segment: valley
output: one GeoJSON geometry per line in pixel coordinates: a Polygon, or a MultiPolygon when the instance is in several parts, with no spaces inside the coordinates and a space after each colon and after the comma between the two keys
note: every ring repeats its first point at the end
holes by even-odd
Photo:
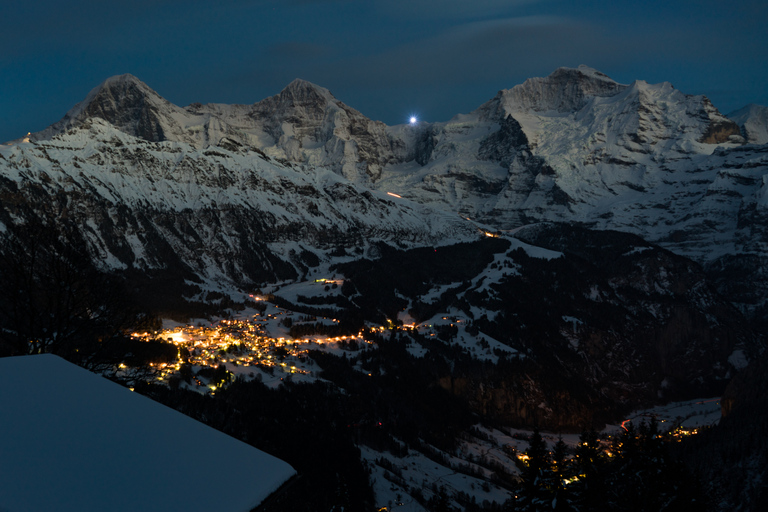
{"type": "MultiPolygon", "coordinates": [[[[152,382],[174,389],[184,389],[209,396],[221,393],[234,382],[254,380],[273,390],[284,384],[297,385],[330,382],[341,395],[356,395],[355,387],[343,389],[343,381],[327,380],[328,356],[364,378],[380,379],[381,370],[374,375],[363,363],[371,359],[365,353],[378,351],[377,337],[387,338],[416,331],[428,338],[441,337],[445,327],[458,326],[467,319],[436,316],[433,324],[369,325],[357,334],[334,336],[317,334],[293,338],[286,326],[319,325],[338,327],[338,319],[315,317],[281,308],[264,300],[264,296],[251,295],[246,302],[259,305],[258,309],[248,307],[229,318],[210,322],[201,320],[187,325],[170,325],[156,333],[133,333],[134,338],[167,340],[179,349],[179,360],[150,364],[155,371],[152,382]]],[[[533,431],[495,423],[470,425],[458,433],[454,446],[436,446],[424,440],[406,443],[395,436],[387,418],[382,415],[355,419],[342,427],[358,443],[361,458],[374,492],[376,509],[422,512],[428,510],[439,500],[454,508],[490,510],[520,498],[515,483],[528,463],[533,431]]],[[[602,426],[600,436],[603,457],[613,457],[612,448],[631,423],[635,429],[652,420],[658,422],[659,430],[672,440],[695,435],[699,428],[716,425],[720,418],[719,398],[670,403],[666,406],[630,412],[620,424],[602,426]]],[[[474,358],[491,361],[495,356],[484,335],[473,336],[460,326],[451,339],[442,341],[448,344],[464,340],[461,348],[474,358]]],[[[341,286],[340,279],[320,279],[302,283],[285,283],[276,287],[288,296],[323,296],[327,282],[341,286]]],[[[560,439],[564,442],[572,460],[584,433],[541,433],[551,455],[560,439]]],[[[425,358],[429,349],[408,336],[399,338],[412,358],[425,358]]],[[[130,380],[131,369],[122,364],[117,374],[130,380]]],[[[511,350],[493,339],[497,350],[511,350]]]]}

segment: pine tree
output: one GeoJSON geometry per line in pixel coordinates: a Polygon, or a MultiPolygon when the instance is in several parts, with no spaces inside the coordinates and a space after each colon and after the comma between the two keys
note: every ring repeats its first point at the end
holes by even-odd
{"type": "Polygon", "coordinates": [[[631,423],[612,445],[614,456],[606,466],[606,500],[612,508],[628,512],[655,512],[663,510],[700,510],[701,503],[695,481],[685,468],[671,457],[665,439],[665,435],[660,432],[656,421],[653,417],[647,424],[644,420],[636,430],[631,423]]]}
{"type": "Polygon", "coordinates": [[[567,447],[562,438],[562,436],[559,436],[558,441],[555,445],[553,455],[553,460],[554,470],[557,475],[562,477],[566,474],[567,456],[567,447]]]}
{"type": "Polygon", "coordinates": [[[580,441],[576,449],[574,463],[577,480],[569,488],[574,502],[580,510],[600,510],[604,508],[606,497],[603,470],[605,457],[598,433],[594,430],[581,433],[580,441]]]}
{"type": "Polygon", "coordinates": [[[527,457],[527,462],[518,461],[518,465],[521,470],[522,486],[519,492],[519,498],[518,502],[519,510],[531,511],[550,510],[554,508],[553,503],[556,504],[556,491],[558,478],[553,469],[553,461],[546,444],[538,429],[534,428],[529,447],[525,453],[527,457]]]}
{"type": "Polygon", "coordinates": [[[558,441],[554,446],[552,471],[554,476],[553,489],[554,498],[553,503],[554,510],[558,512],[563,512],[573,510],[572,503],[573,500],[569,489],[564,481],[572,476],[571,470],[573,466],[567,458],[568,452],[568,448],[560,435],[558,441]]]}

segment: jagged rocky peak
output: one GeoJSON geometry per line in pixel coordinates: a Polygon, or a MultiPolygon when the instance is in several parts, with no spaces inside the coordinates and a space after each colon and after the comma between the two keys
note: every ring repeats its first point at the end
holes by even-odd
{"type": "Polygon", "coordinates": [[[263,118],[270,117],[288,118],[292,120],[305,120],[309,119],[320,120],[324,117],[327,109],[332,106],[340,107],[344,105],[332,95],[329,90],[302,79],[295,79],[276,95],[265,99],[253,105],[254,116],[263,118]]]}
{"type": "Polygon", "coordinates": [[[748,143],[757,144],[768,144],[768,107],[755,104],[750,104],[734,112],[730,113],[727,117],[734,121],[740,127],[742,135],[748,143]]]}
{"type": "Polygon", "coordinates": [[[281,100],[297,102],[310,101],[316,102],[325,100],[326,102],[337,101],[335,97],[331,94],[329,90],[305,80],[297,78],[288,84],[278,95],[281,100]]]}
{"type": "Polygon", "coordinates": [[[650,84],[644,80],[636,80],[620,94],[605,100],[595,98],[593,105],[584,107],[594,111],[603,110],[607,107],[615,111],[617,115],[609,114],[605,120],[608,128],[617,125],[616,119],[623,119],[618,124],[634,142],[654,145],[664,140],[685,139],[705,144],[719,144],[723,143],[742,144],[744,140],[737,125],[721,113],[706,96],[686,94],[678,90],[669,82],[650,84]],[[631,117],[635,121],[626,123],[631,117]]]}
{"type": "Polygon", "coordinates": [[[394,160],[386,125],[378,121],[374,121],[334,97],[329,90],[304,80],[295,79],[278,94],[254,104],[249,115],[275,142],[275,149],[290,161],[327,166],[353,180],[376,178],[385,164],[394,160]]]}
{"type": "Polygon", "coordinates": [[[167,102],[156,92],[140,79],[129,73],[117,75],[108,78],[92,91],[94,97],[101,95],[110,95],[116,98],[120,98],[132,96],[146,96],[151,97],[162,103],[167,102]]]}
{"type": "Polygon", "coordinates": [[[523,83],[510,89],[499,91],[496,97],[481,108],[485,108],[490,119],[500,119],[513,112],[528,111],[544,112],[551,111],[566,112],[580,110],[591,97],[616,95],[628,86],[619,84],[603,73],[584,65],[574,68],[561,67],[548,76],[528,79],[523,83]]]}
{"type": "Polygon", "coordinates": [[[161,141],[166,139],[162,124],[158,118],[162,111],[178,109],[136,77],[129,73],[108,78],[89,93],[85,99],[70,110],[61,120],[42,131],[32,135],[32,140],[46,140],[71,128],[80,126],[90,119],[100,118],[126,133],[151,141],[161,141]]]}

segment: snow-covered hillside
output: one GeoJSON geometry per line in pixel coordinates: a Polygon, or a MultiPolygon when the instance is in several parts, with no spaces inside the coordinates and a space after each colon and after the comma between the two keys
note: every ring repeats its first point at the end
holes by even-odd
{"type": "Polygon", "coordinates": [[[396,244],[438,244],[477,237],[477,228],[461,218],[416,203],[362,187],[325,168],[315,168],[282,163],[228,139],[218,146],[198,149],[184,142],[149,142],[125,133],[99,118],[93,118],[48,141],[0,147],[4,195],[1,223],[16,223],[34,215],[49,223],[72,222],[89,244],[89,251],[102,267],[117,269],[156,269],[180,264],[202,277],[243,282],[295,275],[329,251],[344,248],[360,254],[375,240],[396,244]],[[46,197],[43,203],[33,198],[46,197]]]}
{"type": "MultiPolygon", "coordinates": [[[[370,474],[377,494],[391,496],[394,506],[435,509],[443,481],[454,489],[457,506],[469,509],[469,496],[504,501],[516,484],[508,468],[517,463],[512,434],[471,427],[479,422],[575,431],[623,418],[626,411],[668,400],[720,394],[727,381],[764,353],[768,306],[768,143],[764,108],[751,106],[726,118],[703,96],[687,95],[666,82],[621,84],[595,69],[580,65],[531,79],[446,122],[385,126],[339,101],[328,89],[295,79],[278,94],[249,105],[173,105],[131,74],[108,78],[52,127],[0,148],[0,284],[4,284],[0,353],[25,353],[33,340],[50,338],[74,357],[103,351],[112,370],[126,376],[150,363],[126,348],[142,342],[114,337],[123,316],[150,315],[144,340],[162,352],[154,368],[167,385],[151,394],[249,441],[265,435],[309,441],[324,455],[307,459],[309,443],[291,446],[291,464],[302,473],[297,494],[310,500],[323,492],[344,496],[363,489],[370,474]],[[150,322],[171,316],[194,320],[187,332],[161,333],[150,322]],[[202,317],[227,316],[216,331],[217,345],[202,342],[202,317]],[[90,331],[58,341],[72,317],[90,331]],[[199,397],[186,390],[215,388],[219,396],[199,397]],[[242,299],[258,302],[233,321],[242,299]],[[368,467],[356,466],[364,443],[368,467]],[[101,281],[89,264],[111,273],[101,281]],[[92,295],[80,306],[66,301],[92,295]],[[106,295],[126,299],[107,305],[106,295]],[[108,318],[108,331],[93,319],[108,318]],[[262,398],[276,405],[262,410],[262,398]]],[[[10,395],[26,396],[13,382],[10,395]]]]}

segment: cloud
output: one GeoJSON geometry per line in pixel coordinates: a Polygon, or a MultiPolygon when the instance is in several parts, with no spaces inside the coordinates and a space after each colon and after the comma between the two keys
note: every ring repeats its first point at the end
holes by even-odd
{"type": "Polygon", "coordinates": [[[351,3],[355,0],[283,0],[291,4],[305,5],[309,4],[336,3],[351,3]]]}
{"type": "Polygon", "coordinates": [[[386,0],[380,1],[376,0],[376,6],[379,11],[398,18],[410,17],[425,18],[472,18],[496,16],[521,6],[538,2],[541,0],[386,0]]]}
{"type": "Polygon", "coordinates": [[[375,88],[398,87],[403,84],[417,86],[450,83],[457,84],[496,81],[508,76],[551,71],[562,65],[574,65],[593,62],[594,57],[614,53],[609,44],[593,26],[563,18],[536,16],[467,23],[450,29],[436,36],[389,48],[381,52],[327,64],[326,75],[330,81],[335,74],[343,73],[356,85],[375,88]]]}

